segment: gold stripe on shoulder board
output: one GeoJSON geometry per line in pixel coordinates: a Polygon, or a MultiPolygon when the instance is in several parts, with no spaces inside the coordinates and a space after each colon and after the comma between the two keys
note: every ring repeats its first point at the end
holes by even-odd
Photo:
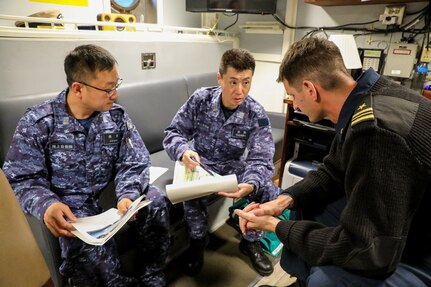
{"type": "Polygon", "coordinates": [[[367,121],[374,120],[373,108],[369,107],[371,108],[368,108],[361,110],[353,115],[351,123],[351,126],[353,126],[364,121],[367,121]]]}
{"type": "Polygon", "coordinates": [[[371,114],[369,113],[373,114],[373,110],[370,106],[370,108],[367,108],[362,110],[358,112],[353,115],[352,120],[356,120],[355,119],[360,117],[364,115],[365,114],[371,114]]]}

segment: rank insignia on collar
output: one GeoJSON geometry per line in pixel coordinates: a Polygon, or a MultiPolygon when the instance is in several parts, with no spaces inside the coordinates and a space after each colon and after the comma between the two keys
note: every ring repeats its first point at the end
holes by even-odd
{"type": "Polygon", "coordinates": [[[358,108],[359,111],[355,113],[352,117],[351,124],[352,127],[355,126],[355,125],[365,121],[373,121],[375,118],[373,113],[373,109],[372,107],[366,108],[365,109],[366,105],[365,103],[361,105],[358,108]]]}
{"type": "Polygon", "coordinates": [[[365,108],[366,106],[366,104],[364,103],[360,105],[357,110],[359,111],[365,108]]]}

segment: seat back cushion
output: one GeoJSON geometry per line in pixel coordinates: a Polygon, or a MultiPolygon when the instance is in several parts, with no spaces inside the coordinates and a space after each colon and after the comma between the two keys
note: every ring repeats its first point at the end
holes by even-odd
{"type": "Polygon", "coordinates": [[[187,88],[188,96],[191,96],[196,89],[203,87],[207,87],[214,86],[218,85],[217,78],[217,73],[213,72],[209,73],[206,73],[196,74],[184,76],[185,79],[187,84],[187,88]]]}
{"type": "Polygon", "coordinates": [[[0,133],[1,137],[0,146],[0,166],[2,166],[7,153],[9,148],[15,131],[18,123],[20,119],[28,108],[40,103],[51,98],[55,97],[58,93],[49,93],[45,94],[39,94],[26,96],[5,98],[0,100],[0,133]]]}
{"type": "Polygon", "coordinates": [[[181,105],[185,103],[188,97],[186,84],[184,78],[162,81],[136,84],[122,87],[119,90],[119,96],[118,103],[124,107],[141,135],[150,153],[154,153],[163,149],[164,129],[168,126],[181,105]]]}

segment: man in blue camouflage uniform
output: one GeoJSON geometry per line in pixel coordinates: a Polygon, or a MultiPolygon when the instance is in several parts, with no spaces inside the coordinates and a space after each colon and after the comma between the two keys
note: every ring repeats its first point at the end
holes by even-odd
{"type": "Polygon", "coordinates": [[[163,270],[169,244],[169,222],[166,196],[154,186],[149,185],[150,156],[137,130],[123,108],[113,102],[118,98],[117,89],[121,83],[116,61],[110,53],[104,49],[93,45],[84,45],[76,48],[65,58],[64,66],[67,78],[68,88],[64,90],[55,98],[30,108],[20,120],[4,165],[4,171],[24,211],[33,215],[43,221],[52,234],[59,237],[63,261],[60,267],[60,273],[69,279],[74,286],[166,286],[163,270]],[[114,240],[110,240],[102,246],[88,245],[71,234],[73,228],[69,221],[75,221],[77,217],[89,216],[101,213],[102,209],[98,203],[99,195],[113,178],[118,199],[117,207],[123,214],[133,201],[143,194],[152,201],[149,206],[140,210],[131,224],[135,227],[139,236],[138,245],[140,254],[141,274],[138,279],[121,275],[120,265],[114,240]]]}
{"type": "MultiPolygon", "coordinates": [[[[219,87],[209,87],[196,90],[186,103],[179,109],[171,124],[165,131],[164,147],[172,160],[181,160],[188,168],[193,168],[202,163],[220,175],[236,174],[240,183],[236,192],[232,193],[218,192],[219,195],[237,199],[247,197],[256,202],[266,202],[275,198],[278,194],[279,190],[271,180],[274,171],[273,162],[274,146],[269,119],[262,106],[247,94],[250,89],[255,66],[255,60],[249,52],[241,49],[230,49],[223,54],[218,73],[218,79],[219,87]]],[[[207,239],[208,215],[207,206],[207,197],[184,202],[184,215],[191,241],[187,255],[186,274],[195,275],[201,270],[203,263],[203,254],[207,239]]],[[[271,274],[274,270],[272,264],[262,251],[259,240],[263,233],[258,232],[245,234],[240,243],[240,250],[248,256],[257,272],[264,276],[271,274]]]]}

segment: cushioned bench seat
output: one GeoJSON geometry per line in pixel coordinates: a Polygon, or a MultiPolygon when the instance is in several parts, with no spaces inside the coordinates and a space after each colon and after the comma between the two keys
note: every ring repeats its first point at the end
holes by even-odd
{"type": "MultiPolygon", "coordinates": [[[[164,190],[166,185],[172,183],[174,167],[174,162],[169,159],[162,145],[164,129],[168,126],[178,109],[197,88],[204,86],[212,86],[217,85],[216,73],[206,73],[153,82],[147,82],[125,85],[120,88],[118,103],[124,106],[141,135],[151,155],[152,165],[170,168],[167,172],[157,179],[154,184],[164,190]]],[[[27,108],[48,99],[55,97],[58,92],[17,97],[0,98],[0,134],[2,139],[0,143],[0,165],[2,166],[18,121],[22,116],[27,108]]],[[[60,256],[58,242],[49,232],[46,227],[32,216],[26,216],[48,264],[55,286],[64,286],[64,280],[57,271],[60,261],[60,256]]],[[[133,252],[129,248],[133,245],[131,240],[130,231],[126,228],[115,237],[119,247],[119,251],[124,269],[128,270],[133,269],[133,252]]],[[[281,157],[281,149],[284,125],[284,114],[278,113],[268,113],[273,127],[273,134],[276,145],[275,161],[281,157]]],[[[101,203],[103,207],[115,206],[116,201],[112,183],[102,194],[101,203]]],[[[181,208],[171,208],[171,226],[181,219],[181,208]]],[[[179,244],[176,240],[172,248],[172,253],[178,253],[180,248],[187,248],[186,244],[179,244]]],[[[176,231],[179,227],[174,227],[173,236],[177,236],[176,231]]]]}

